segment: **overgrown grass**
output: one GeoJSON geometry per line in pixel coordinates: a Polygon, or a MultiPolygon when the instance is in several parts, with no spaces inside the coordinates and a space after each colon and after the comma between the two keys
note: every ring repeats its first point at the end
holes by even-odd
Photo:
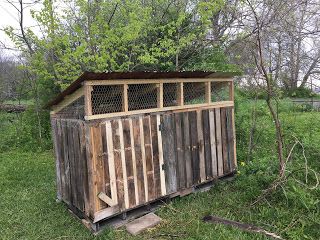
{"type": "MultiPolygon", "coordinates": [[[[55,202],[55,186],[54,157],[52,151],[43,151],[36,153],[30,151],[24,152],[18,148],[0,153],[0,225],[1,239],[153,239],[268,239],[262,235],[244,232],[240,230],[226,226],[203,223],[201,219],[204,215],[211,214],[226,218],[256,225],[279,234],[286,239],[319,239],[320,233],[320,188],[312,189],[307,188],[314,186],[316,181],[312,171],[308,173],[308,184],[302,185],[305,180],[305,162],[302,156],[302,149],[299,145],[294,151],[287,170],[293,172],[288,181],[283,187],[278,189],[264,201],[253,206],[249,206],[277,177],[277,164],[274,145],[275,143],[272,122],[265,105],[261,100],[257,104],[258,122],[252,160],[247,163],[247,146],[251,115],[250,110],[253,105],[252,101],[241,100],[237,105],[236,123],[237,127],[237,148],[239,167],[239,173],[233,181],[218,182],[209,192],[195,194],[182,198],[175,199],[172,203],[159,209],[156,213],[164,220],[159,226],[136,237],[129,236],[123,228],[118,230],[107,230],[97,237],[93,237],[83,225],[71,215],[63,204],[55,202]]],[[[294,141],[294,136],[303,143],[309,166],[319,175],[320,169],[319,161],[320,151],[320,129],[318,125],[320,121],[320,113],[312,112],[302,112],[294,107],[289,102],[283,101],[279,108],[285,135],[285,142],[289,149],[294,141]]]]}

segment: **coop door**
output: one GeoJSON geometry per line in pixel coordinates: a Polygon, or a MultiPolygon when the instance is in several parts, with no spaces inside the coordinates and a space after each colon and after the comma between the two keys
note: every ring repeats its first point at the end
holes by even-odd
{"type": "Polygon", "coordinates": [[[163,146],[163,152],[166,186],[166,190],[167,194],[173,193],[228,174],[235,170],[234,133],[232,118],[232,108],[216,108],[203,110],[164,114],[161,118],[161,130],[163,146]]]}

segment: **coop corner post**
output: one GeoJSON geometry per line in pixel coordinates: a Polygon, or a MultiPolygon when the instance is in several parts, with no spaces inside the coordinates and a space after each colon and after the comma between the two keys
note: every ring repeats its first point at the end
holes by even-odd
{"type": "Polygon", "coordinates": [[[88,83],[85,82],[84,87],[85,103],[85,119],[90,116],[92,116],[92,100],[91,95],[93,90],[93,86],[88,84],[88,83]]]}

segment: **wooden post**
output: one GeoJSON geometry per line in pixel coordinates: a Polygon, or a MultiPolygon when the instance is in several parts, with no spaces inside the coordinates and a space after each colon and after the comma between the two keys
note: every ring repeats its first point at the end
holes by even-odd
{"type": "Polygon", "coordinates": [[[93,91],[93,87],[90,85],[85,85],[85,115],[88,116],[92,116],[92,105],[91,92],[93,91]]]}
{"type": "Polygon", "coordinates": [[[229,83],[229,99],[230,101],[234,101],[234,82],[232,81],[230,82],[229,83]]]}
{"type": "Polygon", "coordinates": [[[211,102],[211,82],[209,81],[205,83],[205,99],[206,103],[210,104],[211,102]]]}
{"type": "Polygon", "coordinates": [[[159,83],[158,85],[157,83],[157,107],[159,108],[163,108],[163,83],[159,83]]]}
{"type": "Polygon", "coordinates": [[[178,106],[183,106],[184,104],[184,99],[183,86],[183,82],[179,82],[181,83],[176,83],[178,84],[177,95],[177,100],[178,106]]]}
{"type": "Polygon", "coordinates": [[[124,84],[123,87],[123,94],[122,98],[123,96],[122,102],[123,100],[123,112],[128,112],[128,84],[124,84]]]}

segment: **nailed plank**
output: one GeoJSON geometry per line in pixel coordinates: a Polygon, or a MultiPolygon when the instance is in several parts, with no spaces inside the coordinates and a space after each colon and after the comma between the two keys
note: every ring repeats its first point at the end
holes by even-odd
{"type": "Polygon", "coordinates": [[[126,210],[127,209],[129,208],[129,192],[128,188],[127,171],[126,166],[125,151],[124,142],[123,129],[122,122],[119,118],[118,122],[120,139],[120,144],[121,158],[121,162],[123,178],[124,197],[124,202],[126,210]]]}
{"type": "Polygon", "coordinates": [[[130,135],[131,150],[132,158],[132,165],[134,185],[135,199],[135,204],[138,205],[139,203],[139,193],[138,186],[137,171],[137,167],[135,151],[134,133],[132,119],[129,119],[130,135]]]}
{"type": "Polygon", "coordinates": [[[122,161],[121,156],[120,135],[119,121],[117,120],[112,120],[111,122],[112,134],[113,146],[114,160],[114,164],[116,176],[116,180],[117,192],[118,203],[120,210],[121,210],[125,209],[124,194],[123,173],[122,161]]]}
{"type": "Polygon", "coordinates": [[[132,207],[136,205],[135,185],[133,169],[133,153],[131,145],[131,136],[129,119],[124,119],[123,121],[122,119],[123,131],[124,146],[125,152],[125,160],[128,188],[129,207],[132,207]]]}
{"type": "Polygon", "coordinates": [[[76,171],[75,160],[75,155],[73,137],[74,139],[73,132],[73,125],[74,123],[67,120],[66,120],[68,143],[68,148],[67,148],[69,159],[70,179],[71,200],[72,205],[76,207],[77,207],[77,199],[76,184],[77,186],[76,180],[76,176],[75,169],[76,171]]]}
{"type": "Polygon", "coordinates": [[[219,109],[215,109],[215,113],[216,127],[216,138],[217,150],[218,168],[218,176],[222,176],[223,174],[223,163],[222,148],[222,144],[221,127],[221,122],[220,107],[219,109]]]}
{"type": "Polygon", "coordinates": [[[203,117],[203,127],[204,143],[205,167],[206,179],[212,179],[212,161],[211,157],[212,157],[211,153],[210,134],[211,128],[210,130],[209,117],[209,110],[204,110],[202,111],[203,117]]]}
{"type": "Polygon", "coordinates": [[[70,184],[71,186],[70,177],[70,167],[68,151],[69,146],[68,137],[67,127],[67,123],[64,119],[63,121],[62,119],[61,124],[62,129],[61,127],[63,139],[64,146],[63,144],[64,165],[65,184],[65,200],[67,204],[71,204],[72,199],[71,198],[71,189],[70,184]]]}
{"type": "Polygon", "coordinates": [[[81,178],[83,182],[82,184],[83,190],[84,212],[88,216],[90,215],[89,210],[90,210],[89,195],[89,188],[88,169],[87,163],[86,144],[86,137],[85,126],[83,122],[79,122],[79,130],[80,150],[80,163],[81,163],[79,167],[81,172],[81,178]]]}
{"type": "Polygon", "coordinates": [[[183,141],[184,159],[185,163],[186,185],[187,187],[191,187],[193,183],[192,161],[191,152],[190,132],[190,130],[188,114],[186,111],[185,113],[181,113],[183,114],[182,121],[183,141]]]}
{"type": "Polygon", "coordinates": [[[144,139],[145,153],[146,165],[147,181],[148,197],[148,201],[153,200],[155,197],[154,177],[153,153],[152,147],[151,130],[151,121],[150,116],[147,116],[143,118],[143,125],[144,139]]]}
{"type": "Polygon", "coordinates": [[[232,172],[235,171],[234,154],[234,137],[233,132],[232,115],[232,108],[228,108],[226,109],[227,127],[227,136],[229,157],[228,161],[229,160],[230,171],[232,172]]]}
{"type": "Polygon", "coordinates": [[[200,183],[200,169],[199,160],[198,141],[197,122],[197,113],[194,111],[189,113],[190,134],[191,146],[192,166],[193,174],[193,184],[197,184],[200,183]]]}
{"type": "Polygon", "coordinates": [[[110,176],[109,172],[110,172],[109,168],[108,151],[107,137],[106,130],[106,125],[104,121],[102,124],[101,122],[101,129],[102,147],[102,156],[104,167],[105,190],[104,191],[108,197],[109,196],[111,199],[111,193],[110,180],[110,176]]]}
{"type": "Polygon", "coordinates": [[[174,138],[174,120],[173,115],[168,114],[164,114],[166,115],[163,115],[163,130],[162,134],[163,148],[163,152],[165,168],[166,188],[166,193],[169,194],[177,191],[177,183],[176,162],[176,150],[174,138]]]}
{"type": "Polygon", "coordinates": [[[229,162],[228,142],[227,139],[227,123],[226,114],[226,110],[227,109],[223,108],[221,110],[221,127],[222,139],[222,143],[223,163],[224,175],[230,173],[229,162]]]}
{"type": "Polygon", "coordinates": [[[198,143],[199,159],[200,177],[201,182],[204,182],[206,179],[205,165],[204,148],[204,142],[203,131],[202,120],[202,116],[201,111],[197,111],[197,125],[198,143]]]}
{"type": "Polygon", "coordinates": [[[146,158],[144,136],[143,121],[142,117],[140,115],[139,120],[140,135],[141,147],[141,151],[142,163],[143,175],[143,179],[145,195],[145,199],[146,203],[149,199],[148,192],[148,180],[147,175],[146,158]]]}
{"type": "Polygon", "coordinates": [[[105,202],[107,204],[111,207],[118,205],[109,197],[108,197],[105,193],[101,192],[98,194],[98,198],[105,202]]]}
{"type": "Polygon", "coordinates": [[[159,157],[158,138],[158,132],[157,117],[156,115],[152,115],[150,120],[151,132],[152,152],[153,157],[153,161],[154,181],[154,194],[155,194],[154,198],[160,197],[161,195],[161,189],[160,170],[161,172],[159,161],[159,157]]]}
{"type": "Polygon", "coordinates": [[[63,132],[61,121],[62,121],[61,119],[57,119],[57,134],[58,152],[60,165],[61,183],[61,196],[64,201],[66,201],[66,187],[65,170],[64,149],[64,140],[62,130],[63,132]]]}
{"type": "Polygon", "coordinates": [[[234,160],[233,159],[235,170],[237,167],[237,162],[236,147],[236,135],[235,122],[234,107],[232,107],[232,128],[233,144],[234,160]]]}
{"type": "Polygon", "coordinates": [[[55,158],[56,174],[56,179],[57,195],[57,199],[59,200],[63,199],[62,198],[61,180],[60,163],[61,161],[59,153],[59,147],[60,147],[58,143],[59,139],[58,138],[57,120],[55,118],[51,118],[52,136],[53,141],[54,145],[55,158]]]}
{"type": "Polygon", "coordinates": [[[113,137],[112,129],[110,121],[106,121],[105,126],[106,124],[106,132],[107,148],[108,154],[109,170],[110,182],[111,194],[111,198],[114,202],[118,204],[117,189],[116,175],[114,154],[113,137]]]}
{"type": "Polygon", "coordinates": [[[161,118],[159,114],[158,114],[156,118],[157,120],[157,128],[158,144],[159,158],[160,176],[161,188],[161,192],[162,196],[166,195],[167,194],[166,189],[166,185],[165,172],[162,166],[164,166],[163,151],[163,146],[162,135],[161,131],[159,127],[161,123],[161,118]]]}
{"type": "Polygon", "coordinates": [[[210,132],[210,138],[211,154],[211,158],[212,164],[211,162],[212,168],[212,174],[213,178],[216,178],[218,175],[217,153],[216,144],[216,132],[215,119],[215,115],[214,110],[210,110],[209,113],[210,132]]]}
{"type": "Polygon", "coordinates": [[[178,189],[184,189],[186,186],[186,169],[184,155],[183,144],[182,125],[182,113],[176,113],[175,115],[174,113],[175,125],[175,141],[176,147],[177,167],[177,171],[178,189]]]}
{"type": "Polygon", "coordinates": [[[137,173],[137,181],[139,200],[139,204],[146,202],[145,190],[144,179],[144,173],[142,157],[142,146],[140,130],[140,123],[139,118],[136,118],[132,119],[133,130],[134,144],[135,154],[137,173]]]}
{"type": "Polygon", "coordinates": [[[105,208],[105,209],[99,211],[94,214],[94,218],[93,223],[99,222],[99,221],[111,216],[115,215],[115,214],[119,213],[120,210],[118,206],[114,206],[114,207],[105,208]]]}

